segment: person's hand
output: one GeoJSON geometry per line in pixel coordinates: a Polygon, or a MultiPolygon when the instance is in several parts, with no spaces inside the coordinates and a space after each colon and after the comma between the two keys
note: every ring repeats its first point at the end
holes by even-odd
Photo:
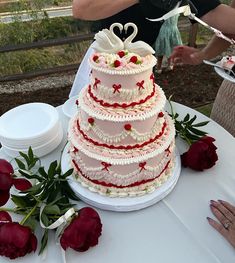
{"type": "Polygon", "coordinates": [[[208,217],[207,218],[208,221],[210,225],[214,228],[235,248],[235,207],[233,206],[229,203],[225,201],[220,200],[218,201],[211,200],[210,208],[215,217],[217,218],[219,222],[216,221],[208,217]]]}
{"type": "Polygon", "coordinates": [[[195,48],[186,46],[176,46],[173,50],[173,51],[171,55],[170,60],[175,64],[183,63],[184,64],[196,65],[202,63],[203,59],[203,55],[201,51],[195,48]]]}

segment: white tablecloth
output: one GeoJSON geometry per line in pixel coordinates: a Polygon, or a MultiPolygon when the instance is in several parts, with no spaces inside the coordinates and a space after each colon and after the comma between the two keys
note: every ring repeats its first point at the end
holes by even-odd
{"type": "MultiPolygon", "coordinates": [[[[206,216],[214,217],[209,208],[209,200],[223,199],[235,204],[235,139],[219,125],[212,121],[210,123],[204,128],[210,135],[216,139],[215,143],[218,148],[218,152],[219,160],[214,167],[206,171],[198,172],[183,168],[178,183],[171,193],[163,200],[152,206],[139,211],[122,213],[98,210],[103,224],[103,231],[97,246],[90,249],[86,252],[81,253],[70,250],[66,251],[66,259],[68,263],[171,263],[213,263],[217,262],[230,263],[235,262],[235,249],[207,223],[206,216]]],[[[60,263],[62,260],[60,249],[55,243],[51,234],[47,256],[44,261],[35,254],[31,254],[21,259],[14,260],[14,262],[47,262],[53,262],[60,263]]],[[[174,108],[183,118],[187,112],[192,116],[196,113],[198,121],[209,120],[205,116],[189,108],[174,102],[174,108]]],[[[58,148],[48,156],[42,158],[42,162],[46,165],[50,162],[59,158],[61,150],[66,141],[66,137],[58,148]]],[[[188,146],[183,142],[177,139],[177,146],[180,153],[184,152],[188,146]]],[[[63,116],[60,106],[59,110],[66,135],[67,124],[68,120],[63,116]]],[[[0,158],[8,158],[1,149],[0,154],[0,158]]],[[[4,258],[0,258],[0,262],[10,262],[4,258]]],[[[84,206],[84,202],[79,202],[78,207],[84,206]]]]}

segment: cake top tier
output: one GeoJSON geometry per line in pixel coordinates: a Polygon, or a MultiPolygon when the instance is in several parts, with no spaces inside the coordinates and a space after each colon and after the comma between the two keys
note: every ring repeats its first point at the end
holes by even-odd
{"type": "Polygon", "coordinates": [[[121,74],[132,73],[136,73],[152,67],[156,64],[156,59],[153,55],[155,52],[151,46],[146,43],[142,41],[132,42],[136,35],[138,31],[137,26],[133,23],[128,23],[123,26],[123,25],[119,23],[115,23],[111,25],[110,29],[104,29],[98,32],[95,36],[95,40],[92,45],[92,47],[95,51],[94,55],[90,59],[90,63],[91,67],[100,71],[111,71],[111,74],[117,74],[118,71],[120,75],[121,74]],[[113,31],[116,26],[121,31],[126,30],[130,27],[134,28],[132,34],[123,41],[113,31]]]}

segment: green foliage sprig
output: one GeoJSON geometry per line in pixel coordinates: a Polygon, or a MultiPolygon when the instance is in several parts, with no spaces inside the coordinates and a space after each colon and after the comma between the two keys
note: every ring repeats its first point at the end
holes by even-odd
{"type": "Polygon", "coordinates": [[[190,145],[195,142],[199,140],[199,139],[204,136],[208,133],[197,128],[207,125],[210,121],[198,122],[200,123],[195,123],[197,116],[195,115],[192,117],[187,113],[183,119],[178,120],[179,114],[175,113],[172,105],[171,100],[172,96],[170,96],[168,100],[170,105],[171,113],[169,114],[172,118],[174,122],[176,131],[176,136],[180,137],[184,140],[190,145]]]}
{"type": "MultiPolygon", "coordinates": [[[[26,215],[21,223],[28,226],[33,229],[35,229],[37,222],[41,220],[44,225],[48,226],[64,214],[69,209],[75,205],[70,203],[70,200],[79,200],[71,188],[68,182],[68,178],[72,173],[74,169],[69,169],[67,172],[63,173],[61,169],[61,162],[53,161],[49,166],[48,171],[42,166],[35,170],[35,166],[40,159],[34,155],[30,146],[27,154],[21,152],[19,153],[22,159],[14,158],[19,168],[17,172],[23,177],[29,180],[35,180],[36,183],[26,191],[22,191],[17,195],[11,195],[11,199],[17,207],[13,208],[15,213],[26,215]],[[42,205],[46,205],[43,210],[40,217],[40,209],[42,205]]],[[[48,229],[45,229],[41,242],[41,246],[39,254],[43,251],[47,244],[48,236],[48,229]]]]}

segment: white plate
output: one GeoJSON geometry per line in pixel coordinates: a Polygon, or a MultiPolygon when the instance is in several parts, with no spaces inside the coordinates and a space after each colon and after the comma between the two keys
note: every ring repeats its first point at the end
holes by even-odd
{"type": "Polygon", "coordinates": [[[0,139],[10,140],[21,140],[21,141],[25,140],[29,141],[45,135],[49,131],[58,123],[59,117],[57,110],[52,106],[48,104],[42,103],[27,103],[29,104],[24,104],[14,108],[3,114],[0,118],[0,139]]]}
{"type": "Polygon", "coordinates": [[[76,96],[69,98],[62,106],[62,110],[66,117],[67,116],[69,118],[73,117],[76,113],[77,113],[78,109],[76,102],[78,98],[78,96],[76,96]]]}
{"type": "MultiPolygon", "coordinates": [[[[214,67],[215,72],[220,76],[225,79],[231,82],[235,83],[235,78],[230,75],[225,70],[220,68],[214,67]]],[[[220,61],[219,60],[216,64],[220,65],[220,61]]]]}
{"type": "Polygon", "coordinates": [[[33,151],[34,153],[37,157],[41,157],[46,155],[53,151],[61,142],[63,138],[63,131],[61,123],[59,127],[59,128],[52,138],[50,140],[39,146],[35,147],[32,146],[30,144],[26,145],[25,144],[26,148],[11,148],[3,144],[2,145],[4,150],[6,154],[12,157],[16,157],[19,156],[19,152],[22,152],[27,153],[28,151],[29,146],[31,146],[33,151]]]}
{"type": "MultiPolygon", "coordinates": [[[[181,166],[180,155],[176,149],[177,154],[176,155],[176,163],[173,171],[173,175],[165,183],[152,193],[137,197],[118,197],[112,198],[114,197],[103,196],[93,192],[84,187],[79,183],[74,180],[72,176],[69,181],[70,185],[80,199],[86,203],[95,207],[105,210],[120,212],[124,212],[138,210],[145,208],[154,204],[161,200],[172,191],[178,180],[181,170],[181,166]]],[[[64,150],[62,156],[61,163],[62,171],[65,172],[70,168],[70,157],[68,151],[68,144],[64,150]]]]}

